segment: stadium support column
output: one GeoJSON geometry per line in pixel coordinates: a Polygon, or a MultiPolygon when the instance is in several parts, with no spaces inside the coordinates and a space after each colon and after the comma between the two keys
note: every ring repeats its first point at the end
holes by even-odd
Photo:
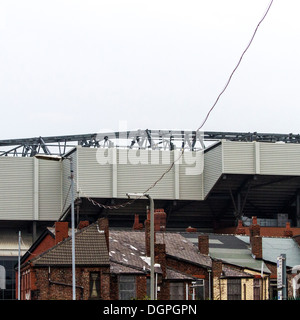
{"type": "Polygon", "coordinates": [[[32,222],[32,241],[35,242],[37,238],[37,221],[35,220],[33,221],[32,222]]]}
{"type": "Polygon", "coordinates": [[[299,227],[300,227],[300,190],[297,191],[296,200],[296,226],[299,227]]]}

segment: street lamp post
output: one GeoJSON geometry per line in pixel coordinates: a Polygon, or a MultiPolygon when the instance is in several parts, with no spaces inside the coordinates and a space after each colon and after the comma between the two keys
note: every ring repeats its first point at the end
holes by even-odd
{"type": "Polygon", "coordinates": [[[19,231],[18,242],[18,300],[21,300],[21,262],[20,264],[21,258],[21,231],[19,231]]]}
{"type": "Polygon", "coordinates": [[[71,157],[69,158],[68,158],[70,162],[70,169],[71,189],[71,220],[72,240],[72,296],[73,300],[76,300],[76,290],[75,285],[76,281],[75,272],[75,222],[74,203],[74,177],[73,164],[72,157],[71,157]]]}
{"type": "Polygon", "coordinates": [[[70,169],[71,191],[71,216],[72,248],[72,299],[76,301],[76,287],[75,266],[75,221],[74,200],[74,176],[73,165],[73,161],[72,157],[63,157],[51,155],[37,154],[35,157],[38,159],[50,160],[55,161],[60,161],[64,159],[66,159],[70,161],[70,169]]]}
{"type": "Polygon", "coordinates": [[[150,205],[150,299],[152,300],[156,299],[154,297],[154,201],[152,197],[148,194],[144,193],[128,193],[126,194],[129,198],[132,196],[141,197],[145,197],[149,199],[150,205]]]}

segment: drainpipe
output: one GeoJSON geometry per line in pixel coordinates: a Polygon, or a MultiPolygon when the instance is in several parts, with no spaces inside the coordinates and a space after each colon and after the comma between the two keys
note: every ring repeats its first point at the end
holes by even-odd
{"type": "Polygon", "coordinates": [[[209,300],[212,300],[211,291],[211,270],[208,270],[209,276],[209,300]]]}

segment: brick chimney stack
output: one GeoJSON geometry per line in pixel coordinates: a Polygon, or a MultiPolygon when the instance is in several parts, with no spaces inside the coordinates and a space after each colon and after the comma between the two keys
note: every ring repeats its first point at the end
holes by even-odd
{"type": "Polygon", "coordinates": [[[133,230],[142,230],[143,228],[143,224],[139,222],[139,215],[137,214],[135,214],[134,224],[133,226],[133,230]]]}
{"type": "Polygon", "coordinates": [[[162,272],[162,275],[164,279],[166,276],[166,270],[167,266],[166,257],[166,245],[161,243],[157,244],[155,244],[155,263],[156,263],[160,264],[162,272]]]}
{"type": "Polygon", "coordinates": [[[238,225],[236,229],[236,234],[245,235],[246,233],[245,226],[244,228],[242,220],[238,220],[238,225]]]}
{"type": "Polygon", "coordinates": [[[286,222],[286,227],[284,231],[284,237],[293,237],[293,232],[290,227],[290,222],[286,222]]]}
{"type": "MultiPolygon", "coordinates": [[[[167,216],[164,210],[165,209],[154,209],[154,230],[157,231],[166,231],[166,218],[167,216]]],[[[150,220],[150,212],[148,209],[147,214],[147,220],[150,220]]]]}
{"type": "MultiPolygon", "coordinates": [[[[149,257],[150,257],[150,220],[146,219],[148,220],[145,220],[145,240],[146,256],[149,257]]],[[[154,245],[156,242],[156,233],[154,229],[154,245]]]]}
{"type": "Polygon", "coordinates": [[[68,222],[58,221],[59,222],[55,222],[55,244],[57,244],[65,239],[69,237],[68,232],[68,222]]]}
{"type": "Polygon", "coordinates": [[[252,236],[251,247],[252,253],[255,257],[255,259],[262,259],[262,237],[260,236],[254,236],[253,238],[252,236]]]}
{"type": "Polygon", "coordinates": [[[89,225],[89,221],[80,221],[78,225],[77,229],[80,230],[88,226],[89,225]]]}
{"type": "Polygon", "coordinates": [[[222,274],[222,262],[221,260],[213,259],[212,262],[212,273],[214,278],[220,278],[222,274]]]}
{"type": "Polygon", "coordinates": [[[250,233],[250,240],[251,242],[251,237],[258,236],[260,236],[260,226],[261,225],[257,224],[257,218],[258,217],[254,216],[252,218],[252,224],[249,229],[250,233]]]}
{"type": "Polygon", "coordinates": [[[203,254],[208,255],[209,253],[209,236],[207,235],[199,235],[198,238],[198,248],[200,253],[203,254]]]}
{"type": "Polygon", "coordinates": [[[108,219],[103,217],[98,219],[98,223],[99,229],[104,231],[106,242],[108,251],[109,253],[109,223],[108,219]]]}
{"type": "Polygon", "coordinates": [[[257,217],[255,216],[253,217],[252,218],[252,224],[250,227],[250,243],[252,254],[254,255],[255,259],[262,259],[263,255],[262,248],[262,238],[260,235],[260,225],[257,224],[257,217]]]}

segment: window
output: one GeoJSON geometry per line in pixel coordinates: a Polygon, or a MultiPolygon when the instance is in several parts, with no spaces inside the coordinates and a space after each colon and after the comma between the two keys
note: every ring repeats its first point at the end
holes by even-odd
{"type": "Polygon", "coordinates": [[[136,298],[136,293],[135,276],[123,275],[119,277],[119,299],[122,300],[129,300],[133,298],[136,298]]]}
{"type": "Polygon", "coordinates": [[[277,299],[278,295],[277,284],[277,279],[270,279],[270,299],[277,299]]]}
{"type": "Polygon", "coordinates": [[[150,277],[147,277],[146,282],[146,294],[149,298],[151,295],[151,281],[150,277]]]}
{"type": "Polygon", "coordinates": [[[16,272],[14,268],[17,263],[17,258],[15,257],[5,257],[1,256],[0,259],[0,300],[4,299],[11,300],[16,299],[15,284],[15,272],[16,272]]]}
{"type": "Polygon", "coordinates": [[[91,272],[90,275],[90,299],[99,299],[101,298],[101,294],[100,289],[101,288],[100,283],[100,272],[91,272]]]}
{"type": "Polygon", "coordinates": [[[185,295],[184,284],[183,282],[171,282],[170,285],[170,300],[183,300],[185,299],[185,295]]]}
{"type": "Polygon", "coordinates": [[[0,289],[6,289],[6,271],[4,266],[0,265],[0,289]]]}
{"type": "Polygon", "coordinates": [[[254,293],[254,300],[260,300],[260,292],[261,288],[260,283],[260,279],[254,279],[254,289],[253,287],[254,293]]]}
{"type": "Polygon", "coordinates": [[[194,299],[197,300],[204,300],[205,298],[205,291],[204,280],[202,279],[200,279],[193,282],[193,289],[194,299]]]}
{"type": "Polygon", "coordinates": [[[241,280],[239,279],[227,279],[227,299],[230,300],[241,300],[241,280]]]}

